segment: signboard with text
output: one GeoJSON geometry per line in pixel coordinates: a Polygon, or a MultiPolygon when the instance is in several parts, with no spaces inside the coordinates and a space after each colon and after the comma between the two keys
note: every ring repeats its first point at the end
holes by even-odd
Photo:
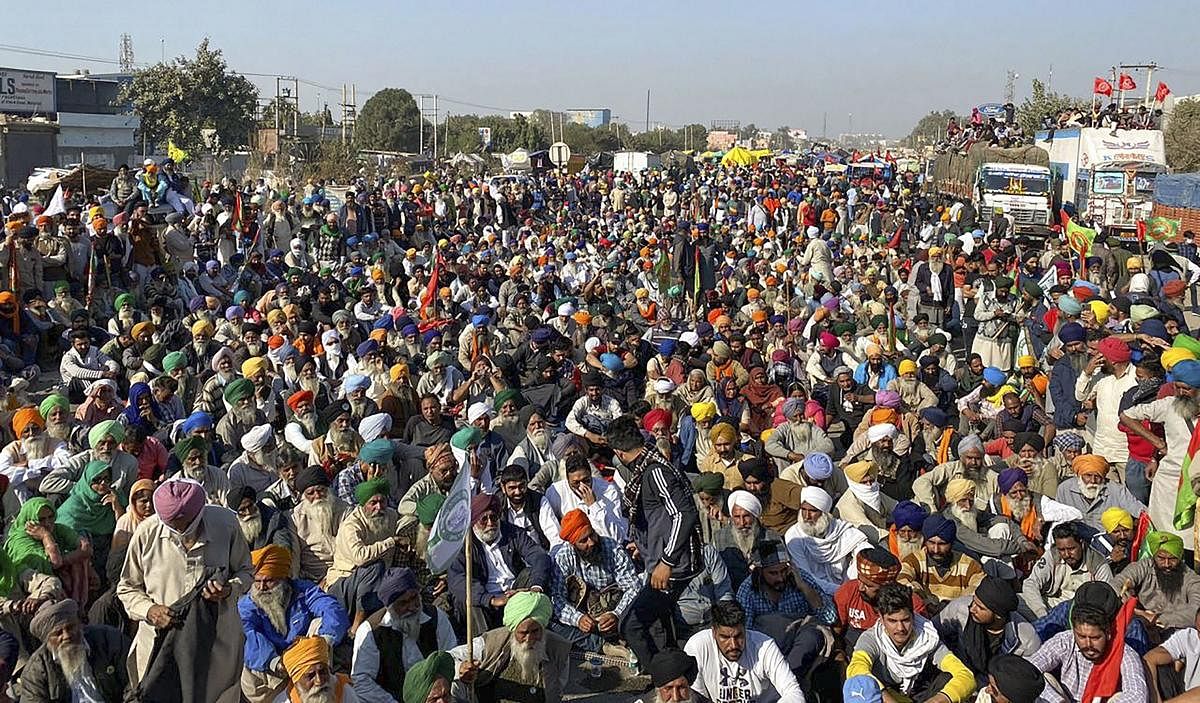
{"type": "Polygon", "coordinates": [[[55,90],[55,74],[51,72],[29,71],[17,69],[0,68],[0,113],[43,114],[53,113],[56,109],[55,90]]]}

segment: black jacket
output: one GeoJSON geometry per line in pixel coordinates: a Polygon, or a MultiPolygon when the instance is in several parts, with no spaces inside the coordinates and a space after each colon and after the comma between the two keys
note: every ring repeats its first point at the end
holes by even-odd
{"type": "MultiPolygon", "coordinates": [[[[550,562],[547,552],[523,531],[509,524],[501,523],[499,527],[500,531],[496,544],[502,558],[517,577],[527,568],[530,572],[525,580],[529,584],[547,586],[550,582],[550,562]]],[[[471,532],[468,538],[472,540],[471,549],[472,565],[471,606],[484,607],[489,604],[490,596],[484,589],[488,578],[488,567],[483,544],[471,532]]],[[[456,603],[461,605],[466,603],[466,550],[462,550],[448,569],[448,578],[450,591],[456,603]]]]}
{"type": "MultiPolygon", "coordinates": [[[[107,701],[122,701],[129,682],[126,661],[131,643],[128,637],[116,629],[105,625],[88,625],[83,628],[84,640],[89,648],[88,661],[93,679],[107,701]]],[[[22,671],[17,688],[19,699],[24,703],[71,703],[73,695],[72,689],[48,647],[44,645],[33,652],[22,671]]]]}

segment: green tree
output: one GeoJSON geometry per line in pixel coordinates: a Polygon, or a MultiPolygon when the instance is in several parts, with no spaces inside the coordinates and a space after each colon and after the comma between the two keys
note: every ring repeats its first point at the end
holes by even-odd
{"type": "Polygon", "coordinates": [[[1200,101],[1184,100],[1176,103],[1164,130],[1164,140],[1168,164],[1177,172],[1193,172],[1200,171],[1200,101]]]}
{"type": "Polygon", "coordinates": [[[258,90],[248,79],[229,70],[220,50],[211,48],[206,37],[197,48],[195,58],[178,57],[169,62],[162,62],[134,73],[133,80],[124,87],[118,100],[130,103],[141,120],[141,133],[148,140],[164,148],[169,139],[183,149],[196,153],[205,151],[204,130],[214,130],[214,152],[225,153],[248,144],[250,131],[254,128],[254,116],[258,90]]]}
{"type": "Polygon", "coordinates": [[[354,131],[356,149],[415,152],[420,150],[421,115],[415,100],[407,90],[396,88],[388,88],[380,91],[367,100],[357,117],[354,131]]]}
{"type": "Polygon", "coordinates": [[[1039,79],[1033,79],[1031,85],[1031,94],[1016,110],[1017,123],[1026,134],[1031,136],[1041,128],[1043,119],[1049,116],[1055,118],[1062,112],[1068,110],[1078,110],[1091,111],[1091,103],[1087,100],[1071,97],[1067,95],[1049,91],[1039,79]]]}
{"type": "Polygon", "coordinates": [[[921,118],[903,141],[904,145],[910,147],[918,147],[934,144],[945,135],[946,127],[949,120],[956,117],[955,111],[946,109],[939,112],[933,111],[921,118]]]}

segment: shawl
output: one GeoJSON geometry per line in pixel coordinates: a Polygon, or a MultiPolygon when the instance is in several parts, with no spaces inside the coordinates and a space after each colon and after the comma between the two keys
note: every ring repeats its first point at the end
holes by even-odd
{"type": "Polygon", "coordinates": [[[807,569],[809,573],[819,578],[828,573],[829,578],[824,578],[835,591],[843,576],[848,578],[850,574],[836,574],[833,569],[859,550],[871,546],[863,532],[841,519],[833,518],[825,536],[813,537],[806,534],[797,525],[787,534],[787,545],[795,563],[807,569]]]}
{"type": "MultiPolygon", "coordinates": [[[[95,477],[106,471],[112,472],[111,465],[100,461],[95,460],[88,463],[81,477],[72,488],[67,498],[59,508],[57,518],[58,522],[78,532],[85,532],[95,535],[111,535],[115,531],[116,519],[112,508],[102,502],[102,498],[90,485],[95,477]]],[[[123,507],[127,502],[118,493],[117,498],[123,507]]]]}
{"type": "Polygon", "coordinates": [[[675,395],[681,399],[687,407],[700,403],[715,401],[714,393],[711,384],[709,384],[702,370],[694,369],[689,375],[683,384],[680,384],[675,391],[675,395]],[[694,374],[704,382],[699,390],[694,391],[690,389],[688,382],[694,374]]]}
{"type": "MultiPolygon", "coordinates": [[[[18,575],[26,570],[30,570],[49,575],[53,573],[53,569],[41,541],[26,534],[24,527],[29,522],[37,522],[40,511],[44,508],[50,508],[56,520],[58,514],[45,498],[36,497],[23,504],[10,527],[5,544],[5,550],[12,563],[13,573],[18,575]]],[[[79,537],[73,529],[56,521],[53,532],[53,538],[59,548],[65,552],[71,552],[79,547],[79,537]]]]}
{"type": "Polygon", "coordinates": [[[153,395],[149,385],[145,383],[136,383],[130,387],[128,403],[122,413],[126,426],[131,428],[141,427],[153,435],[155,428],[149,425],[141,415],[138,407],[142,397],[146,397],[149,401],[153,417],[160,422],[163,416],[159,405],[153,395]]]}
{"type": "Polygon", "coordinates": [[[130,489],[129,500],[130,509],[126,511],[131,533],[145,518],[137,516],[136,508],[133,507],[134,499],[140,491],[147,490],[153,493],[157,486],[153,479],[145,478],[134,482],[130,489]]]}
{"type": "Polygon", "coordinates": [[[871,630],[883,655],[881,659],[890,675],[895,678],[902,693],[911,693],[912,689],[928,663],[928,659],[941,645],[941,640],[933,623],[921,616],[913,613],[914,625],[912,637],[902,652],[898,650],[884,629],[882,617],[873,625],[871,630]]]}
{"type": "Polygon", "coordinates": [[[782,390],[777,385],[769,383],[761,384],[753,382],[753,374],[755,369],[750,369],[751,379],[743,389],[743,395],[752,406],[756,406],[763,409],[783,396],[782,390]]]}
{"type": "Polygon", "coordinates": [[[732,386],[736,389],[736,380],[731,378],[726,378],[719,382],[715,398],[719,410],[719,414],[723,417],[733,418],[736,422],[740,422],[740,420],[744,406],[742,398],[735,394],[733,398],[727,397],[726,392],[728,388],[732,386]]]}

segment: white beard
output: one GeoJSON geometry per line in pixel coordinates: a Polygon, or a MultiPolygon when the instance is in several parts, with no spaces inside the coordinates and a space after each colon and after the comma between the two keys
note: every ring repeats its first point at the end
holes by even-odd
{"type": "Polygon", "coordinates": [[[59,646],[55,652],[64,676],[69,684],[73,685],[78,683],[83,674],[84,667],[87,663],[87,654],[84,644],[70,643],[59,646]]]}
{"type": "Polygon", "coordinates": [[[316,395],[321,391],[321,382],[319,378],[313,377],[300,377],[297,382],[299,388],[303,391],[308,391],[316,395]]]}
{"type": "Polygon", "coordinates": [[[312,524],[316,525],[325,536],[332,537],[335,532],[333,523],[334,503],[332,494],[327,493],[325,498],[311,503],[306,499],[302,499],[295,509],[312,524]]]}
{"type": "Polygon", "coordinates": [[[291,602],[292,592],[290,582],[283,581],[270,591],[260,591],[256,585],[252,587],[249,594],[252,602],[262,610],[277,632],[287,635],[289,628],[287,609],[291,602]]]}
{"type": "Polygon", "coordinates": [[[736,546],[743,555],[749,556],[753,548],[758,535],[758,525],[756,524],[744,529],[734,526],[732,529],[732,537],[736,546]]]}
{"type": "Polygon", "coordinates": [[[335,449],[341,451],[350,452],[354,450],[354,445],[357,434],[354,429],[338,430],[330,429],[327,433],[327,441],[335,449]]]}
{"type": "Polygon", "coordinates": [[[256,511],[255,515],[250,518],[239,516],[238,520],[241,531],[248,544],[254,544],[255,540],[261,535],[263,526],[262,517],[260,512],[256,511]]]}
{"type": "Polygon", "coordinates": [[[548,450],[550,443],[550,435],[549,430],[543,428],[528,433],[528,435],[531,445],[540,452],[544,453],[548,450]]]}
{"type": "Polygon", "coordinates": [[[513,639],[511,643],[511,662],[522,681],[540,683],[542,675],[541,670],[543,662],[547,661],[546,648],[546,641],[544,637],[534,645],[522,644],[513,639]]]}
{"type": "Polygon", "coordinates": [[[301,691],[297,688],[299,695],[300,703],[334,703],[335,700],[332,685],[332,678],[320,687],[311,689],[307,691],[301,691]]]}
{"type": "Polygon", "coordinates": [[[1027,496],[1019,502],[1008,498],[1008,502],[1012,512],[1014,520],[1020,522],[1028,514],[1032,507],[1032,498],[1027,496]]]}
{"type": "Polygon", "coordinates": [[[816,538],[824,537],[828,531],[832,520],[831,516],[827,513],[823,513],[814,523],[801,518],[798,524],[805,535],[816,538]]]}
{"type": "Polygon", "coordinates": [[[923,549],[923,540],[920,538],[910,541],[898,538],[897,542],[900,553],[898,557],[902,560],[909,555],[919,552],[923,549]]]}
{"type": "Polygon", "coordinates": [[[421,625],[420,618],[420,610],[402,618],[394,618],[394,625],[401,633],[406,640],[415,641],[419,634],[421,625]]]}
{"type": "Polygon", "coordinates": [[[951,507],[951,515],[965,527],[972,531],[978,531],[978,514],[975,508],[971,508],[963,509],[956,504],[951,507]]]}
{"type": "Polygon", "coordinates": [[[494,527],[485,529],[477,526],[472,528],[475,535],[480,541],[488,545],[492,544],[498,539],[499,533],[499,529],[494,527]]]}
{"type": "Polygon", "coordinates": [[[299,415],[295,416],[295,420],[302,428],[306,436],[312,437],[316,435],[317,431],[318,418],[315,412],[310,412],[304,415],[299,415]]]}
{"type": "Polygon", "coordinates": [[[1097,498],[1103,486],[1103,483],[1095,484],[1080,483],[1080,492],[1089,500],[1093,500],[1097,498]]]}

